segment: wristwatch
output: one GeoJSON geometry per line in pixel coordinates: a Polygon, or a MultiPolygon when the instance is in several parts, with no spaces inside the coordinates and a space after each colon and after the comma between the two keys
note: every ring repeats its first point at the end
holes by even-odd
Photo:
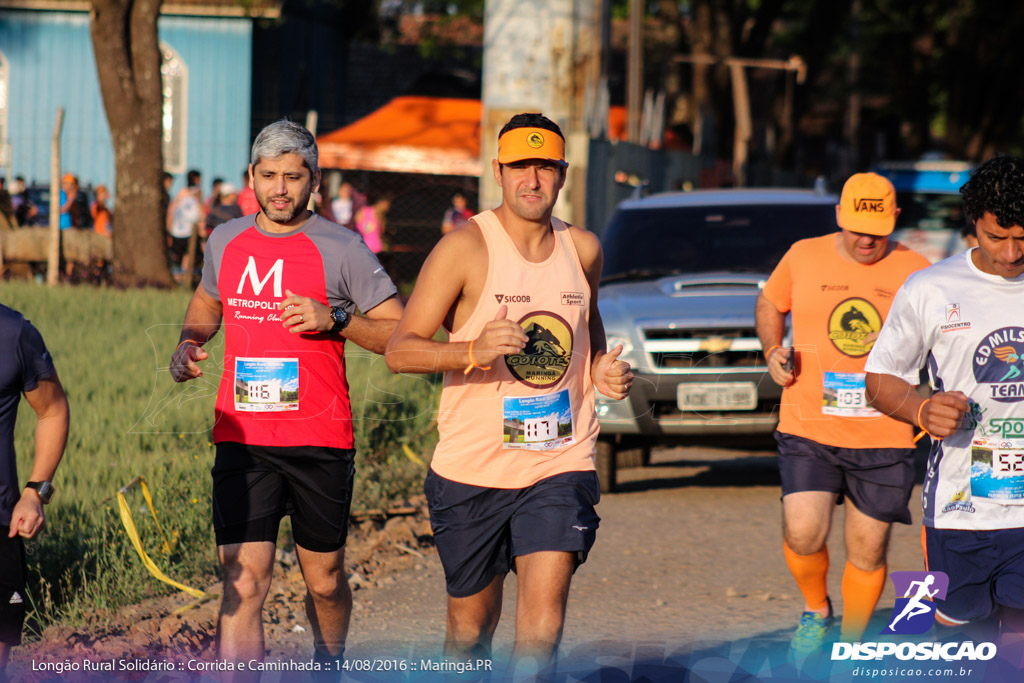
{"type": "Polygon", "coordinates": [[[334,323],[330,331],[333,334],[339,333],[347,327],[351,320],[351,316],[341,307],[331,307],[330,317],[334,323]]]}
{"type": "Polygon", "coordinates": [[[25,488],[30,488],[36,491],[42,504],[48,504],[51,500],[55,491],[55,487],[48,481],[37,482],[33,481],[26,482],[25,488]]]}

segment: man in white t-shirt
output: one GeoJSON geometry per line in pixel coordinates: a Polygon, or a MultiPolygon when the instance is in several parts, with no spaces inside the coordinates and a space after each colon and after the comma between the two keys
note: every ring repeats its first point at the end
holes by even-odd
{"type": "Polygon", "coordinates": [[[949,258],[911,276],[897,294],[885,324],[871,352],[865,368],[867,397],[873,407],[911,424],[934,437],[923,492],[926,562],[927,570],[944,572],[950,577],[946,600],[937,600],[936,620],[947,626],[960,626],[993,618],[1001,619],[1003,632],[1020,632],[1024,603],[1024,335],[1024,159],[1000,155],[982,164],[961,191],[967,216],[975,223],[979,246],[949,258]],[[920,367],[928,367],[934,391],[928,399],[915,392],[920,367]]]}
{"type": "Polygon", "coordinates": [[[200,237],[205,237],[205,230],[202,229],[205,216],[201,199],[201,173],[193,169],[187,173],[187,186],[182,189],[170,204],[167,216],[167,231],[169,235],[169,248],[174,266],[179,269],[183,276],[189,281],[192,265],[188,251],[188,245],[194,230],[200,228],[200,237]]]}

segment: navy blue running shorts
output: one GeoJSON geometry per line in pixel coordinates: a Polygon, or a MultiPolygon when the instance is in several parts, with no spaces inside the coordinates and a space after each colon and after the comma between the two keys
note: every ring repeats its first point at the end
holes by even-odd
{"type": "Polygon", "coordinates": [[[824,445],[809,439],[776,431],[775,436],[778,446],[778,459],[783,495],[806,491],[825,491],[839,494],[838,505],[847,496],[858,510],[868,516],[883,522],[911,524],[911,517],[908,504],[914,483],[914,450],[897,448],[852,449],[824,445]]]}
{"type": "Polygon", "coordinates": [[[279,523],[283,516],[290,515],[294,540],[297,545],[314,552],[333,552],[343,547],[347,538],[354,477],[354,450],[323,447],[288,447],[254,446],[233,442],[221,442],[216,445],[216,458],[211,472],[213,479],[212,508],[217,545],[264,541],[277,542],[279,523]]]}
{"type": "Polygon", "coordinates": [[[0,643],[12,646],[21,644],[22,629],[25,616],[27,599],[25,593],[26,568],[24,546],[21,537],[8,538],[10,527],[3,524],[0,528],[0,579],[0,643]]]}
{"type": "Polygon", "coordinates": [[[926,567],[928,571],[940,571],[947,574],[949,583],[946,600],[936,600],[939,615],[954,623],[966,623],[984,619],[997,613],[999,605],[1018,610],[1024,609],[1024,528],[985,530],[940,529],[925,527],[926,567]]]}
{"type": "Polygon", "coordinates": [[[575,567],[583,563],[594,543],[600,519],[595,510],[600,497],[596,472],[569,472],[546,478],[529,487],[520,489],[498,489],[474,486],[445,479],[430,469],[425,480],[425,490],[435,542],[445,573],[448,594],[455,598],[472,596],[486,588],[495,577],[514,569],[514,558],[542,551],[562,551],[575,554],[575,567]]]}

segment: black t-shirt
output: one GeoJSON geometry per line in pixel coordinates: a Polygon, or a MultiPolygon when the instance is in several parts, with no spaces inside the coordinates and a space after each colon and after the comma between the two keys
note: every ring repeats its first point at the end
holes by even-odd
{"type": "Polygon", "coordinates": [[[35,389],[40,381],[54,376],[56,371],[49,353],[38,330],[18,312],[0,304],[0,524],[9,526],[14,506],[20,497],[21,490],[18,480],[14,447],[14,429],[21,393],[35,389]]]}

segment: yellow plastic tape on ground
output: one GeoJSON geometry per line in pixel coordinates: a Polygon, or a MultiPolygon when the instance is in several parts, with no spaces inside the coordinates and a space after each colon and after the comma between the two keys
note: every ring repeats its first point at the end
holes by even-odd
{"type": "Polygon", "coordinates": [[[170,545],[157,518],[148,486],[143,478],[139,476],[120,489],[117,495],[121,518],[126,531],[147,570],[157,579],[191,595],[197,598],[204,598],[208,595],[203,591],[186,586],[173,580],[161,571],[143,549],[140,537],[132,517],[125,493],[136,485],[139,485],[159,530],[164,540],[164,552],[170,552],[170,545]]]}
{"type": "Polygon", "coordinates": [[[422,467],[426,467],[426,465],[421,458],[416,455],[407,444],[403,444],[402,448],[406,456],[412,461],[422,467]]]}

